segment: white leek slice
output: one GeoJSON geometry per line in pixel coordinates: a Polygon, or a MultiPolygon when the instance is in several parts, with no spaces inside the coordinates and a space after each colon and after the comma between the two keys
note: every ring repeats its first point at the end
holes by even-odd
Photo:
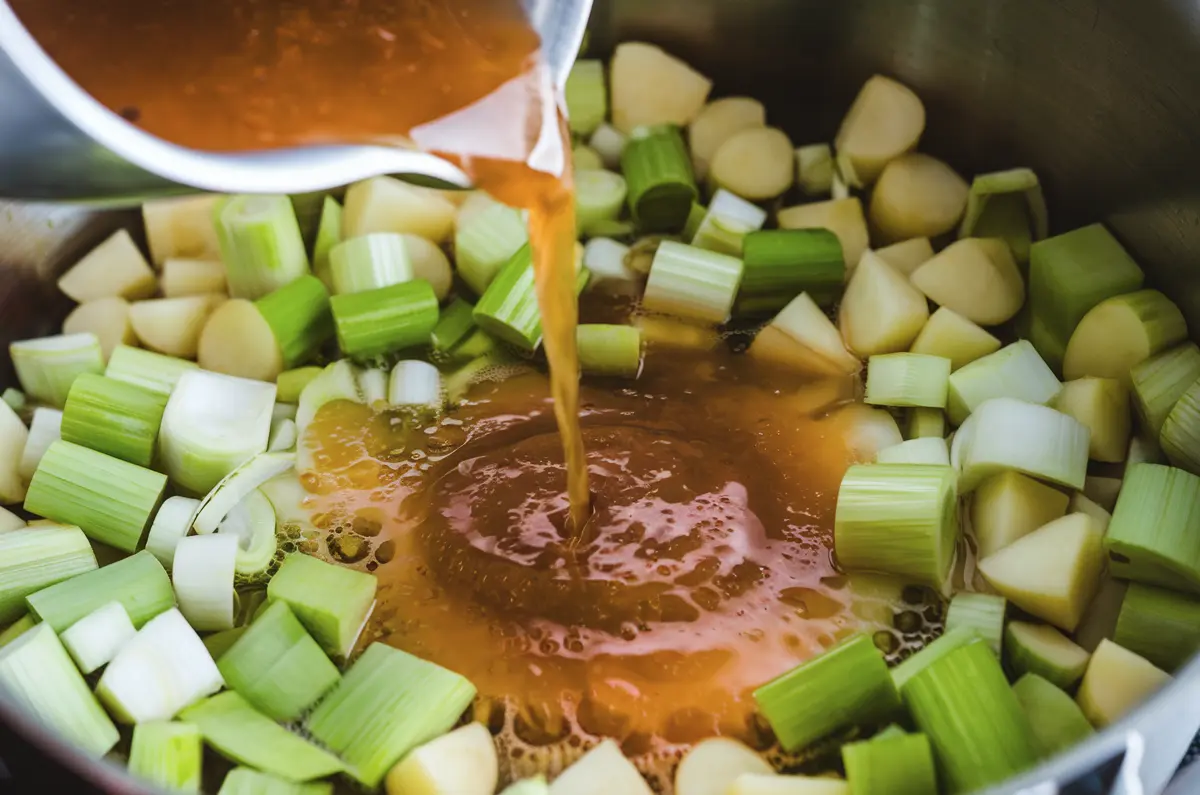
{"type": "Polygon", "coordinates": [[[27,438],[21,455],[19,470],[21,477],[27,481],[31,479],[44,454],[53,443],[61,439],[62,411],[45,407],[38,407],[34,411],[27,438]]]}
{"type": "Polygon", "coordinates": [[[1018,313],[1025,300],[1024,280],[1009,247],[1003,240],[992,238],[966,238],[950,245],[914,271],[910,277],[913,285],[937,304],[948,307],[973,322],[986,327],[1006,322],[1018,313]]]}
{"type": "Polygon", "coordinates": [[[837,778],[815,777],[799,775],[777,775],[743,774],[735,779],[724,795],[851,795],[850,785],[845,781],[837,778]]]}
{"type": "Polygon", "coordinates": [[[341,399],[362,403],[364,399],[357,377],[355,369],[349,360],[343,359],[326,367],[323,372],[311,381],[301,392],[295,419],[299,438],[302,442],[307,428],[320,408],[327,403],[341,399]]]}
{"type": "Polygon", "coordinates": [[[831,145],[823,143],[800,146],[796,149],[797,183],[803,193],[809,196],[814,196],[831,193],[836,169],[831,145]]]}
{"type": "Polygon", "coordinates": [[[1073,418],[1049,408],[1011,398],[996,398],[982,403],[956,434],[952,448],[952,463],[961,470],[960,493],[971,492],[984,480],[994,474],[1009,469],[1075,489],[1082,489],[1086,475],[1089,438],[1088,429],[1073,418]]]}
{"type": "Polygon", "coordinates": [[[276,528],[276,514],[271,502],[259,489],[252,491],[227,514],[218,527],[218,534],[234,535],[239,543],[234,565],[235,581],[255,581],[268,571],[277,551],[276,528]]]}
{"type": "Polygon", "coordinates": [[[691,241],[694,246],[724,253],[740,256],[743,250],[742,240],[749,232],[761,230],[767,219],[767,212],[756,205],[725,189],[719,189],[714,195],[702,220],[691,241]]]}
{"type": "Polygon", "coordinates": [[[378,368],[366,368],[358,372],[359,389],[362,393],[364,404],[371,406],[385,402],[387,398],[387,372],[378,368]]]}
{"type": "Polygon", "coordinates": [[[608,123],[602,123],[593,133],[588,142],[590,147],[598,153],[605,167],[611,169],[619,169],[621,164],[621,157],[628,140],[627,135],[608,123]]]}
{"type": "Polygon", "coordinates": [[[1068,512],[1080,512],[1085,513],[1097,520],[1105,532],[1112,518],[1111,512],[1095,502],[1081,492],[1074,492],[1069,496],[1068,512]]]}
{"type": "Polygon", "coordinates": [[[1050,404],[1061,391],[1063,386],[1029,341],[1021,340],[1000,350],[969,363],[949,376],[948,414],[952,423],[959,424],[984,401],[1001,397],[1009,397],[1041,405],[1050,404]]]}
{"type": "Polygon", "coordinates": [[[110,662],[124,644],[133,638],[137,632],[126,610],[120,602],[114,601],[102,606],[78,621],[60,634],[60,639],[83,674],[89,674],[110,662]]]}
{"type": "Polygon", "coordinates": [[[626,263],[626,258],[630,252],[630,247],[612,239],[603,237],[590,238],[584,246],[583,265],[591,274],[589,289],[597,289],[619,294],[638,295],[641,290],[641,276],[626,263]]]}
{"type": "Polygon", "coordinates": [[[497,786],[499,767],[495,743],[489,730],[482,723],[470,723],[422,745],[412,751],[393,767],[386,777],[386,788],[389,795],[494,795],[497,786]]]}
{"type": "Polygon", "coordinates": [[[27,491],[26,482],[20,473],[21,460],[28,437],[28,430],[17,414],[6,402],[0,401],[0,504],[13,504],[23,502],[27,491]]]}
{"type": "Polygon", "coordinates": [[[177,485],[193,493],[207,493],[241,463],[264,451],[267,445],[276,392],[275,384],[262,382],[193,369],[182,375],[168,401],[163,417],[159,440],[159,450],[165,471],[177,485]]]}
{"type": "Polygon", "coordinates": [[[145,549],[150,552],[169,570],[173,564],[176,546],[190,532],[195,515],[201,504],[200,500],[175,495],[165,500],[157,511],[146,541],[145,549]]]}
{"type": "Polygon", "coordinates": [[[221,522],[234,507],[265,482],[293,468],[295,461],[294,453],[263,453],[256,456],[231,473],[212,489],[202,502],[193,523],[197,533],[205,534],[215,532],[221,522]]]}
{"type": "Polygon", "coordinates": [[[297,443],[297,431],[294,419],[285,417],[274,419],[272,423],[267,452],[274,453],[294,451],[297,443]]]}
{"type": "Polygon", "coordinates": [[[876,457],[876,462],[882,464],[903,464],[950,465],[949,448],[945,439],[938,437],[929,437],[908,440],[894,446],[880,450],[876,457]]]}
{"type": "Polygon", "coordinates": [[[737,777],[743,773],[772,774],[774,769],[756,752],[738,741],[721,737],[713,737],[701,741],[690,749],[680,762],[676,770],[674,782],[676,795],[724,795],[737,777]]]}
{"type": "Polygon", "coordinates": [[[839,312],[839,325],[847,347],[860,357],[908,350],[930,317],[925,297],[905,277],[869,251],[863,254],[844,294],[839,312]]]}
{"type": "Polygon", "coordinates": [[[27,525],[21,518],[4,508],[0,506],[0,533],[4,533],[23,528],[27,525]]]}
{"type": "Polygon", "coordinates": [[[618,792],[622,795],[652,795],[652,791],[638,770],[622,753],[618,745],[612,739],[606,739],[589,751],[559,775],[551,784],[550,795],[611,795],[618,792]]]}
{"type": "Polygon", "coordinates": [[[234,622],[234,575],[240,540],[236,534],[214,534],[185,537],[177,546],[172,568],[172,578],[179,609],[193,628],[199,631],[216,631],[233,628],[234,622]]]}
{"type": "Polygon", "coordinates": [[[441,404],[441,375],[435,366],[420,360],[405,360],[397,363],[391,371],[387,397],[388,403],[397,406],[427,406],[436,407],[441,404]]]}
{"type": "Polygon", "coordinates": [[[220,690],[224,683],[221,674],[199,636],[177,609],[171,609],[153,618],[122,648],[108,665],[97,686],[97,694],[115,718],[122,723],[141,723],[156,720],[168,720],[185,707],[220,690]]]}
{"type": "Polygon", "coordinates": [[[295,472],[286,472],[262,484],[260,489],[270,501],[275,511],[277,527],[294,526],[300,529],[302,533],[306,531],[317,532],[317,528],[313,525],[310,511],[306,508],[304,503],[309,494],[295,472]]]}

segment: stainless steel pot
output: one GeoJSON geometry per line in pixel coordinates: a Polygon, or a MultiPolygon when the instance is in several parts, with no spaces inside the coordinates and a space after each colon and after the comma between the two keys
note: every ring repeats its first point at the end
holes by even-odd
{"type": "MultiPolygon", "coordinates": [[[[716,78],[719,94],[747,93],[765,101],[773,122],[787,128],[797,142],[828,140],[858,87],[872,72],[888,73],[913,86],[927,103],[929,128],[921,147],[940,154],[965,173],[1019,165],[1032,166],[1043,177],[1057,231],[1100,218],[1131,248],[1157,285],[1179,302],[1196,330],[1200,324],[1200,153],[1200,5],[1189,0],[658,0],[597,0],[593,16],[593,50],[602,52],[617,40],[639,38],[661,43],[716,78]]],[[[1046,795],[1057,793],[1158,793],[1164,789],[1200,722],[1200,657],[1181,670],[1171,684],[1120,723],[995,792],[1046,795]]],[[[52,330],[66,310],[48,280],[68,262],[116,226],[132,224],[133,215],[13,204],[0,208],[0,343],[52,330]]],[[[0,754],[16,763],[42,755],[105,792],[146,793],[109,764],[90,761],[40,729],[0,693],[0,719],[12,736],[0,739],[0,754]]],[[[1195,774],[1181,777],[1177,795],[1198,791],[1195,774]]],[[[12,378],[11,367],[0,364],[0,384],[12,378]]],[[[45,790],[79,792],[81,784],[45,790]]]]}

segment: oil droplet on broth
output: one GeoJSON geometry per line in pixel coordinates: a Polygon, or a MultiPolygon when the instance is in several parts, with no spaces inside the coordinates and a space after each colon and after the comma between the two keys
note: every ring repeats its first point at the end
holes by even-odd
{"type": "MultiPolygon", "coordinates": [[[[762,747],[764,729],[755,716],[751,690],[858,630],[896,634],[887,609],[859,610],[852,582],[832,565],[832,525],[838,484],[851,459],[840,414],[812,404],[813,386],[770,372],[725,349],[702,353],[650,349],[641,379],[634,383],[585,383],[581,396],[594,508],[591,541],[575,547],[566,531],[565,475],[545,375],[534,371],[474,387],[466,405],[452,412],[449,424],[419,425],[348,402],[323,407],[309,433],[317,468],[307,479],[315,512],[332,517],[368,547],[382,590],[369,635],[468,676],[481,693],[476,715],[499,733],[507,773],[553,772],[577,756],[590,737],[613,736],[653,780],[666,787],[680,751],[703,737],[722,733],[762,747]],[[696,384],[697,368],[713,375],[696,384]]],[[[839,388],[823,387],[833,401],[854,396],[857,385],[849,380],[839,388]]],[[[335,559],[347,542],[329,545],[335,559]]]]}

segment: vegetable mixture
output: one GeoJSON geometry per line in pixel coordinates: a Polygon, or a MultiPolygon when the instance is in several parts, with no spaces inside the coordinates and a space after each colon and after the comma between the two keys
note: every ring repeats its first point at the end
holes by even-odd
{"type": "MultiPolygon", "coordinates": [[[[641,307],[633,325],[581,325],[578,354],[586,377],[638,378],[644,346],[708,341],[723,323],[755,331],[746,356],[820,379],[861,374],[873,443],[844,475],[837,501],[833,551],[843,571],[885,574],[946,596],[945,634],[891,669],[870,634],[854,636],[758,688],[753,697],[780,746],[792,752],[855,727],[838,769],[819,777],[779,774],[754,750],[726,737],[700,741],[677,767],[677,795],[928,795],[973,792],[1017,774],[1117,720],[1162,685],[1200,646],[1200,356],[1177,305],[1150,287],[1130,253],[1100,224],[1051,236],[1038,176],[1026,167],[976,176],[970,183],[919,147],[926,111],[912,90],[882,75],[866,81],[832,142],[796,145],[751,97],[710,98],[711,80],[651,44],[622,43],[609,62],[578,60],[565,87],[575,148],[579,289],[635,298],[641,307]]],[[[358,643],[377,598],[373,575],[298,552],[281,556],[281,539],[306,524],[301,474],[313,466],[305,432],[323,406],[338,400],[408,408],[426,417],[453,410],[480,374],[539,351],[541,327],[524,216],[481,193],[454,195],[375,177],[334,196],[209,196],[148,203],[142,210],[149,260],[126,230],[111,235],[58,280],[76,306],[56,336],[14,342],[9,350],[20,384],[0,402],[0,504],[0,541],[0,682],[30,711],[95,758],[110,754],[128,726],[131,774],[176,791],[199,792],[204,745],[234,764],[219,793],[331,793],[335,776],[392,794],[491,795],[500,786],[496,747],[485,725],[462,721],[476,690],[463,676],[381,643],[358,643]],[[261,605],[240,604],[245,585],[266,585],[261,605]]],[[[554,778],[512,782],[505,794],[649,793],[649,784],[609,739],[554,778]]]]}

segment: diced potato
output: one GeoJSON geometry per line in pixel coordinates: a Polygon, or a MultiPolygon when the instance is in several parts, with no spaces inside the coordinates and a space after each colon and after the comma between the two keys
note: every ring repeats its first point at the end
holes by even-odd
{"type": "Polygon", "coordinates": [[[1178,307],[1163,294],[1155,290],[1142,290],[1137,292],[1106,299],[1087,312],[1072,333],[1063,358],[1063,376],[1070,380],[1088,375],[1118,379],[1130,384],[1129,370],[1136,364],[1184,340],[1187,335],[1186,323],[1178,307]]]}
{"type": "Polygon", "coordinates": [[[612,124],[628,136],[637,126],[663,124],[686,125],[696,117],[704,106],[713,82],[680,60],[668,54],[656,46],[639,42],[624,42],[616,47],[611,60],[610,81],[612,124]]]}
{"type": "Polygon", "coordinates": [[[551,784],[550,795],[612,795],[617,792],[626,795],[652,795],[651,789],[636,768],[622,753],[618,745],[610,739],[606,739],[589,751],[557,777],[551,784]]]}
{"type": "Polygon", "coordinates": [[[26,484],[20,474],[20,464],[28,436],[28,431],[24,423],[7,403],[0,401],[0,505],[9,505],[23,502],[26,495],[26,484]]]}
{"type": "Polygon", "coordinates": [[[143,346],[164,354],[190,359],[196,356],[201,332],[208,317],[215,308],[226,299],[222,296],[208,295],[158,299],[135,302],[129,307],[129,318],[138,339],[143,346]]]}
{"type": "Polygon", "coordinates": [[[916,237],[935,237],[947,233],[958,225],[966,206],[969,188],[965,180],[946,164],[928,155],[914,153],[902,156],[888,163],[874,187],[869,208],[870,221],[883,239],[889,241],[900,241],[916,237]]]}
{"type": "Polygon", "coordinates": [[[142,205],[142,215],[152,262],[156,265],[160,265],[170,258],[218,259],[221,253],[213,217],[214,204],[222,197],[218,195],[201,195],[192,197],[172,198],[148,202],[142,205]]]}
{"type": "Polygon", "coordinates": [[[956,370],[976,360],[1000,350],[1001,341],[981,327],[946,307],[940,307],[931,316],[912,345],[911,352],[950,358],[952,370],[956,370]]]}
{"type": "Polygon", "coordinates": [[[157,288],[155,274],[126,230],[121,228],[82,258],[59,278],[57,284],[64,294],[80,303],[111,297],[117,297],[132,300],[151,297],[157,288]]]}
{"type": "Polygon", "coordinates": [[[1140,656],[1106,639],[1101,641],[1093,653],[1075,699],[1090,722],[1098,729],[1112,724],[1170,681],[1171,676],[1140,656]]]}
{"type": "Polygon", "coordinates": [[[820,143],[801,146],[796,149],[797,182],[804,195],[813,196],[831,193],[836,169],[832,149],[829,144],[820,143]]]}
{"type": "Polygon", "coordinates": [[[675,795],[724,795],[732,784],[741,774],[750,773],[769,775],[774,772],[771,766],[757,753],[743,744],[732,739],[717,737],[704,740],[694,746],[680,761],[675,774],[675,795]]]}
{"type": "Polygon", "coordinates": [[[218,294],[227,292],[226,271],[224,264],[217,260],[207,260],[176,258],[169,258],[162,264],[161,288],[164,296],[170,298],[194,295],[218,294]]]}
{"type": "Polygon", "coordinates": [[[1017,314],[1025,300],[1024,280],[1006,243],[999,239],[966,238],[953,243],[913,272],[910,279],[918,289],[936,303],[949,308],[971,321],[984,326],[997,325],[1007,321],[1017,314]]]}
{"type": "Polygon", "coordinates": [[[386,792],[390,795],[494,795],[498,780],[498,759],[493,738],[486,727],[479,723],[470,723],[423,745],[411,752],[393,767],[386,777],[386,792]]]}
{"type": "Polygon", "coordinates": [[[720,336],[714,328],[677,319],[660,316],[638,316],[633,323],[639,330],[648,349],[652,350],[656,347],[690,349],[708,351],[720,344],[720,336]]]}
{"type": "Polygon", "coordinates": [[[908,350],[930,317],[925,297],[902,275],[881,260],[872,252],[865,252],[845,291],[839,312],[839,326],[847,347],[860,357],[908,350]]]}
{"type": "Polygon", "coordinates": [[[748,773],[737,777],[725,795],[851,795],[851,790],[847,782],[834,778],[785,775],[765,775],[748,773]]]}
{"type": "Polygon", "coordinates": [[[912,274],[915,270],[933,257],[934,252],[928,237],[917,237],[896,243],[874,250],[877,255],[899,272],[907,276],[912,274]]]}
{"type": "Polygon", "coordinates": [[[832,231],[838,238],[842,246],[844,261],[848,263],[858,263],[868,247],[869,236],[860,200],[856,197],[804,204],[781,209],[778,214],[778,224],[781,229],[793,229],[822,228],[832,231]]]}
{"type": "Polygon", "coordinates": [[[273,382],[283,369],[282,354],[271,327],[251,300],[233,299],[224,303],[211,313],[204,325],[198,344],[198,362],[203,369],[245,378],[273,382]]]}
{"type": "Polygon", "coordinates": [[[707,177],[710,165],[715,154],[730,137],[744,130],[765,126],[765,110],[761,102],[747,97],[727,97],[710,102],[703,107],[689,125],[688,132],[689,147],[696,179],[700,182],[707,177]]]}
{"type": "Polygon", "coordinates": [[[1085,609],[1098,588],[1104,563],[1103,533],[1097,521],[1086,514],[1074,512],[1047,524],[979,562],[979,571],[993,588],[1023,610],[1069,632],[1074,630],[1079,623],[1085,609]]]}
{"type": "Polygon", "coordinates": [[[925,127],[925,109],[919,97],[909,88],[889,78],[875,75],[865,83],[843,121],[835,140],[835,146],[839,156],[848,158],[859,180],[867,186],[876,180],[890,161],[915,148],[925,127]]]}
{"type": "Polygon", "coordinates": [[[805,293],[794,299],[757,335],[748,352],[751,356],[787,365],[802,371],[826,375],[851,375],[861,370],[862,362],[846,349],[839,331],[814,301],[805,293]]]}
{"type": "Polygon", "coordinates": [[[1081,512],[1092,516],[1100,525],[1105,532],[1111,519],[1111,513],[1106,509],[1092,500],[1081,492],[1072,492],[1067,512],[1081,512]]]}
{"type": "Polygon", "coordinates": [[[840,410],[837,415],[844,429],[844,439],[848,449],[856,460],[865,463],[873,463],[881,450],[896,446],[904,441],[896,421],[887,410],[872,408],[864,404],[851,404],[840,410]]]}
{"type": "Polygon", "coordinates": [[[774,127],[758,127],[740,131],[729,137],[714,154],[711,163],[711,176],[715,184],[749,200],[759,201],[774,198],[790,188],[795,178],[792,143],[785,133],[774,127]]]}
{"type": "Polygon", "coordinates": [[[412,185],[391,177],[375,177],[351,185],[345,195],[343,217],[343,235],[346,239],[376,232],[388,232],[416,235],[440,244],[450,238],[459,208],[445,197],[444,192],[412,185]]]}
{"type": "MultiPolygon", "coordinates": [[[[1117,463],[1125,459],[1131,432],[1130,398],[1128,389],[1120,380],[1086,376],[1063,384],[1062,390],[1055,400],[1055,408],[1073,417],[1089,428],[1091,435],[1089,447],[1089,458],[1097,461],[1117,463]]],[[[1119,491],[1120,480],[1116,484],[1119,491]]]]}
{"type": "Polygon", "coordinates": [[[1048,523],[1065,515],[1069,500],[1068,496],[1060,491],[1015,471],[1006,471],[990,477],[980,485],[971,497],[971,521],[978,545],[978,558],[986,558],[1048,523]]]}
{"type": "Polygon", "coordinates": [[[103,356],[106,362],[114,349],[121,344],[131,345],[136,344],[137,338],[130,320],[130,304],[120,296],[94,300],[79,305],[64,319],[63,334],[92,333],[98,338],[103,356]]]}
{"type": "Polygon", "coordinates": [[[414,234],[404,234],[405,247],[416,279],[422,279],[430,283],[439,301],[444,300],[448,295],[452,285],[453,275],[449,259],[441,248],[429,240],[414,234]]]}

